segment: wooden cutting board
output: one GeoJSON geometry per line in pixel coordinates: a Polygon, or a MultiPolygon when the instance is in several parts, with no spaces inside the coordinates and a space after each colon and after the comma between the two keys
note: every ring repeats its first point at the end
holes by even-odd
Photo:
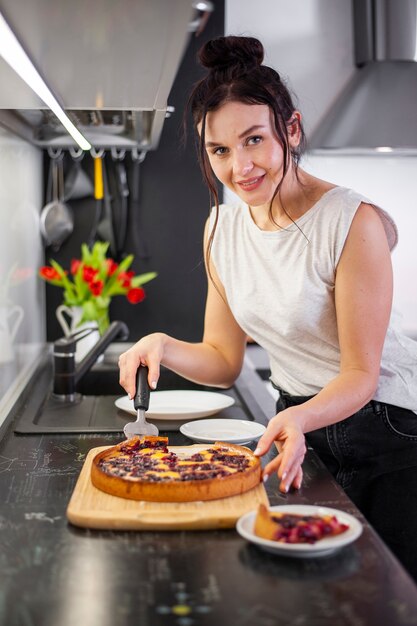
{"type": "MultiPolygon", "coordinates": [[[[240,516],[257,508],[260,503],[269,504],[263,483],[243,494],[217,500],[175,503],[136,501],[110,495],[94,487],[90,478],[92,461],[96,454],[111,446],[92,448],[87,456],[67,508],[67,518],[72,524],[86,528],[120,530],[166,530],[232,528],[240,516]]],[[[169,449],[178,454],[185,453],[195,453],[207,448],[207,444],[197,444],[183,447],[169,446],[169,449]]]]}

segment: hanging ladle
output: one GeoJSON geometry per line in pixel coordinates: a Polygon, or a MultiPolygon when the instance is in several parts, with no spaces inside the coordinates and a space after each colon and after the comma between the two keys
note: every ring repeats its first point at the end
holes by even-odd
{"type": "Polygon", "coordinates": [[[48,197],[52,190],[52,200],[47,203],[42,210],[40,216],[40,228],[44,241],[47,246],[51,246],[54,250],[59,250],[63,242],[70,236],[73,231],[74,225],[74,219],[71,209],[63,202],[64,188],[63,161],[62,155],[58,157],[52,158],[50,168],[48,184],[48,197]]]}

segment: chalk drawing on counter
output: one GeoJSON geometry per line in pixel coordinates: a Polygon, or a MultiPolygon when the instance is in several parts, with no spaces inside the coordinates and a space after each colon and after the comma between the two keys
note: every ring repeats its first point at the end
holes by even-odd
{"type": "Polygon", "coordinates": [[[45,513],[47,512],[29,512],[24,514],[25,520],[33,520],[50,523],[53,524],[57,521],[63,518],[61,517],[63,516],[58,516],[50,517],[45,513]]]}
{"type": "Polygon", "coordinates": [[[15,472],[23,470],[34,475],[68,475],[76,473],[78,470],[70,465],[59,468],[53,468],[49,467],[49,463],[50,459],[49,455],[42,455],[41,458],[29,458],[21,459],[17,457],[13,458],[10,458],[0,455],[0,474],[6,472],[15,472]]]}
{"type": "Polygon", "coordinates": [[[61,468],[40,467],[33,470],[32,474],[34,477],[45,476],[65,476],[77,474],[80,472],[77,469],[69,465],[70,466],[65,466],[61,468]]]}
{"type": "Polygon", "coordinates": [[[77,446],[67,441],[65,442],[61,442],[55,445],[54,444],[54,449],[64,453],[73,452],[77,450],[77,446]]]}
{"type": "Polygon", "coordinates": [[[17,458],[19,457],[10,458],[0,455],[0,473],[4,472],[13,471],[24,469],[32,471],[37,467],[38,461],[36,458],[22,459],[17,458]]]}
{"type": "Polygon", "coordinates": [[[50,517],[43,511],[39,512],[25,513],[25,520],[35,520],[39,522],[48,522],[48,524],[55,524],[58,520],[62,519],[62,515],[57,515],[54,517],[50,517]]]}

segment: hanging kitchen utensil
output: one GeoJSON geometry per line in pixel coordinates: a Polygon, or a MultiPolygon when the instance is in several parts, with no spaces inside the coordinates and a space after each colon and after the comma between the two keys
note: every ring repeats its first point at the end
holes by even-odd
{"type": "Polygon", "coordinates": [[[79,152],[70,149],[70,155],[72,158],[72,164],[65,179],[64,190],[64,194],[63,198],[66,203],[70,199],[75,200],[87,198],[93,196],[94,190],[93,184],[83,168],[82,167],[82,161],[85,153],[81,148],[79,152]]]}
{"type": "Polygon", "coordinates": [[[117,253],[114,234],[113,230],[111,198],[104,158],[102,160],[102,179],[103,187],[102,191],[103,203],[103,209],[101,218],[97,228],[97,234],[102,241],[108,241],[110,254],[115,257],[117,253]]]}
{"type": "Polygon", "coordinates": [[[130,198],[131,198],[129,210],[128,229],[131,234],[133,241],[133,248],[137,257],[142,260],[147,260],[150,256],[147,244],[146,239],[143,235],[143,227],[140,212],[139,192],[140,188],[140,168],[144,158],[142,153],[138,154],[132,149],[132,177],[130,198]]]}
{"type": "Polygon", "coordinates": [[[114,184],[114,191],[112,195],[113,199],[113,226],[116,249],[116,259],[120,261],[122,258],[125,246],[127,230],[129,189],[128,185],[126,168],[124,162],[125,150],[119,152],[115,149],[111,149],[114,176],[113,180],[114,184]]]}
{"type": "Polygon", "coordinates": [[[118,255],[117,242],[119,211],[120,200],[118,194],[118,189],[116,177],[115,165],[113,159],[108,159],[106,163],[106,169],[108,188],[108,197],[110,200],[108,208],[111,219],[111,227],[114,239],[114,250],[112,255],[115,260],[119,261],[118,255]]]}
{"type": "Polygon", "coordinates": [[[88,240],[88,246],[92,247],[96,239],[98,226],[103,213],[103,197],[104,193],[102,163],[102,157],[104,153],[102,149],[98,153],[93,147],[91,150],[91,154],[93,158],[94,170],[94,187],[95,209],[95,213],[93,222],[88,240]]]}
{"type": "Polygon", "coordinates": [[[62,244],[71,234],[74,228],[74,220],[72,210],[63,202],[64,187],[63,164],[62,154],[58,158],[51,159],[50,171],[48,183],[48,195],[52,192],[52,200],[47,202],[40,214],[40,229],[46,246],[51,246],[56,252],[60,248],[62,244]]]}
{"type": "Polygon", "coordinates": [[[146,420],[146,412],[149,408],[150,390],[148,383],[148,367],[140,365],[137,371],[136,380],[136,388],[134,400],[134,407],[137,412],[137,421],[127,423],[124,428],[124,433],[127,439],[141,435],[153,435],[157,436],[159,432],[158,428],[153,424],[148,423],[146,420]]]}

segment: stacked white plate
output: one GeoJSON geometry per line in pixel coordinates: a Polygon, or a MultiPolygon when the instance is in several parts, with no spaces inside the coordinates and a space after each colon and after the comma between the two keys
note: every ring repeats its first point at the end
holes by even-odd
{"type": "MultiPolygon", "coordinates": [[[[220,393],[204,391],[182,390],[171,390],[167,391],[155,391],[150,394],[150,399],[149,408],[146,414],[146,420],[156,424],[160,430],[170,431],[179,430],[180,426],[186,422],[206,417],[217,414],[222,410],[235,404],[234,398],[224,393],[220,393]]],[[[115,404],[118,408],[136,416],[136,412],[133,405],[133,401],[126,396],[116,399],[115,404]]]]}
{"type": "Polygon", "coordinates": [[[246,444],[251,442],[260,438],[265,431],[265,426],[255,422],[235,419],[206,419],[203,420],[185,423],[180,428],[181,433],[193,440],[201,443],[218,441],[239,444],[246,444]]]}

